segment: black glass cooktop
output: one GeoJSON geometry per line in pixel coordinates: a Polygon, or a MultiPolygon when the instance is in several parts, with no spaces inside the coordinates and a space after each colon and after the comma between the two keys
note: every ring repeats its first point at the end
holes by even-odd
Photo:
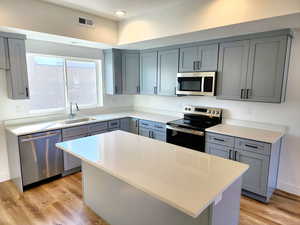
{"type": "Polygon", "coordinates": [[[213,120],[194,120],[180,119],[178,120],[172,121],[167,123],[168,125],[172,125],[184,128],[192,129],[196,130],[203,131],[207,128],[216,125],[220,123],[220,122],[213,120]]]}

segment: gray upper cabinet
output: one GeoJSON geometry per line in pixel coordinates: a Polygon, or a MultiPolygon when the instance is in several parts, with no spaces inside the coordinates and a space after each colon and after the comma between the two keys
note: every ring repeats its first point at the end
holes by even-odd
{"type": "Polygon", "coordinates": [[[249,51],[249,40],[239,41],[222,43],[220,46],[219,57],[218,73],[217,82],[217,98],[226,99],[238,100],[242,99],[243,91],[246,86],[246,81],[249,51]]]}
{"type": "Polygon", "coordinates": [[[262,37],[250,38],[247,40],[221,43],[220,45],[218,71],[217,98],[222,99],[277,103],[284,101],[287,76],[290,47],[290,35],[277,35],[270,37],[262,37]]]}
{"type": "Polygon", "coordinates": [[[123,94],[138,94],[139,92],[139,82],[140,66],[139,68],[140,61],[140,57],[139,53],[135,52],[129,52],[125,51],[127,52],[122,52],[122,76],[123,90],[123,94]]]}
{"type": "Polygon", "coordinates": [[[218,63],[218,48],[219,48],[218,44],[212,44],[214,45],[210,45],[200,46],[198,52],[198,57],[199,61],[197,66],[197,70],[200,71],[217,71],[218,63]]]}
{"type": "Polygon", "coordinates": [[[9,69],[7,72],[7,83],[8,97],[12,99],[28,99],[29,97],[28,82],[28,75],[27,70],[26,57],[25,40],[21,39],[15,39],[9,38],[8,41],[8,46],[9,58],[8,56],[9,64],[9,69]]]}
{"type": "Polygon", "coordinates": [[[195,71],[195,62],[197,61],[198,53],[198,48],[194,46],[192,47],[188,47],[180,48],[180,55],[179,68],[179,72],[188,72],[195,71]]]}
{"type": "Polygon", "coordinates": [[[249,67],[247,77],[247,85],[246,92],[247,100],[251,101],[274,102],[281,102],[284,74],[285,61],[287,40],[287,36],[280,36],[278,37],[264,38],[251,40],[250,45],[250,52],[249,67]]]}
{"type": "Polygon", "coordinates": [[[176,94],[177,77],[178,65],[178,60],[179,52],[180,51],[177,49],[172,50],[158,51],[158,68],[157,93],[158,95],[175,96],[176,94]]]}
{"type": "Polygon", "coordinates": [[[0,69],[6,70],[9,69],[8,51],[8,47],[7,38],[1,37],[0,38],[0,69]]]}
{"type": "Polygon", "coordinates": [[[140,94],[145,94],[152,95],[157,93],[157,85],[156,87],[157,81],[157,51],[153,51],[155,52],[144,52],[140,54],[140,94]]]}
{"type": "Polygon", "coordinates": [[[121,50],[117,49],[112,49],[108,50],[104,50],[104,68],[105,86],[106,94],[113,95],[118,94],[122,94],[122,61],[121,50]]]}
{"type": "Polygon", "coordinates": [[[206,45],[187,47],[180,48],[179,70],[179,72],[184,72],[205,71],[217,71],[218,63],[218,44],[213,44],[211,45],[206,45]]]}
{"type": "Polygon", "coordinates": [[[267,188],[268,176],[269,170],[268,172],[269,164],[269,156],[258,154],[252,152],[240,151],[241,152],[237,152],[236,160],[242,163],[248,164],[249,165],[249,169],[247,171],[243,176],[243,189],[263,196],[267,194],[267,188]]]}

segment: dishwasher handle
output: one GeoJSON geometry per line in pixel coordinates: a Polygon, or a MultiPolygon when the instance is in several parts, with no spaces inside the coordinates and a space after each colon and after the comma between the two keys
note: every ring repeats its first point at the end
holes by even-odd
{"type": "Polygon", "coordinates": [[[59,135],[61,134],[58,132],[54,133],[48,133],[43,135],[27,138],[21,138],[21,140],[19,141],[23,142],[27,142],[34,141],[40,139],[48,138],[59,135]]]}

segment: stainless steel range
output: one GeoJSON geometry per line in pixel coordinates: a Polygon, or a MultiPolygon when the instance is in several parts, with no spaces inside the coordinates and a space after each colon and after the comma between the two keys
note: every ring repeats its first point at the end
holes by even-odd
{"type": "Polygon", "coordinates": [[[193,106],[184,106],[184,118],[179,120],[172,121],[167,124],[167,142],[192,149],[198,151],[205,152],[205,129],[209,127],[214,126],[221,123],[222,119],[222,109],[218,108],[209,108],[193,106]]]}

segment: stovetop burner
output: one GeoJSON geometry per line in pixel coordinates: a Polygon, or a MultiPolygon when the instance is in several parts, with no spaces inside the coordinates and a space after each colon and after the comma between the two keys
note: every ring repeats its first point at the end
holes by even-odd
{"type": "Polygon", "coordinates": [[[167,123],[167,126],[168,125],[196,130],[200,131],[204,131],[207,128],[221,123],[222,117],[222,110],[217,108],[209,108],[190,106],[186,106],[184,109],[184,118],[167,123]]]}

